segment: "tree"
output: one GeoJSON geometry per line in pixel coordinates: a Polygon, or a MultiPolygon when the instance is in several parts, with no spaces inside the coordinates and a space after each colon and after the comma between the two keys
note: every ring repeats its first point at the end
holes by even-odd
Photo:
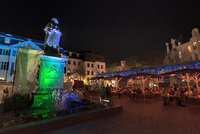
{"type": "Polygon", "coordinates": [[[133,55],[131,56],[124,59],[124,60],[127,66],[134,67],[139,67],[141,64],[137,62],[138,58],[138,56],[133,55]]]}
{"type": "Polygon", "coordinates": [[[118,66],[118,62],[107,62],[106,65],[106,72],[113,72],[117,71],[116,65],[117,66],[118,66]]]}

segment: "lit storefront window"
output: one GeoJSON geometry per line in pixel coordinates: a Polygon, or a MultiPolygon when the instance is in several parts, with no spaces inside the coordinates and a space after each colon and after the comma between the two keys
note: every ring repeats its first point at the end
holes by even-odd
{"type": "Polygon", "coordinates": [[[188,46],[188,51],[191,52],[191,46],[188,46]]]}

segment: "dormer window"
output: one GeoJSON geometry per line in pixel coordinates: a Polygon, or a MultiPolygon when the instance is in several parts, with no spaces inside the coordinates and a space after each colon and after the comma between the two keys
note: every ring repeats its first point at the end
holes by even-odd
{"type": "Polygon", "coordinates": [[[10,44],[11,37],[10,39],[10,37],[6,37],[5,39],[5,43],[10,44]]]}

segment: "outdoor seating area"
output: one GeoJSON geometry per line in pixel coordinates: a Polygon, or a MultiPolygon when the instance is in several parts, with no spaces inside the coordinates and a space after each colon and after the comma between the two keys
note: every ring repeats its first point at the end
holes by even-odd
{"type": "Polygon", "coordinates": [[[147,89],[146,91],[142,91],[141,89],[135,89],[129,92],[130,97],[129,95],[131,101],[152,101],[160,99],[160,92],[156,91],[158,92],[154,92],[152,91],[147,89]]]}
{"type": "Polygon", "coordinates": [[[197,93],[196,88],[191,88],[189,92],[187,88],[181,88],[175,91],[170,88],[171,89],[167,89],[169,90],[163,88],[161,94],[161,99],[163,103],[163,106],[171,105],[175,104],[179,106],[184,106],[188,105],[190,107],[195,105],[196,106],[200,106],[200,99],[197,93]]]}
{"type": "Polygon", "coordinates": [[[126,75],[124,76],[116,73],[114,76],[108,76],[105,74],[104,78],[103,76],[94,78],[99,84],[106,82],[111,84],[111,91],[113,95],[118,95],[119,99],[121,95],[126,95],[131,98],[129,99],[132,101],[148,101],[161,100],[163,106],[175,105],[180,106],[186,106],[188,105],[189,107],[196,106],[200,106],[200,101],[199,84],[200,69],[196,69],[182,68],[184,69],[180,69],[165,73],[160,74],[158,75],[145,73],[141,73],[126,75]],[[153,82],[153,86],[150,87],[150,80],[152,84],[153,82]],[[119,84],[122,80],[123,84],[119,84]],[[127,84],[128,82],[129,80],[129,85],[127,84]],[[138,84],[139,82],[139,86],[138,88],[138,84]],[[167,81],[168,83],[164,82],[167,81]]]}

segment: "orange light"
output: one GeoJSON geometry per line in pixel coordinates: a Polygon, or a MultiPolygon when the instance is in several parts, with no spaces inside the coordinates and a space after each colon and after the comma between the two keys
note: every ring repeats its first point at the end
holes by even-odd
{"type": "Polygon", "coordinates": [[[200,98],[200,95],[198,95],[198,98],[200,98]]]}

